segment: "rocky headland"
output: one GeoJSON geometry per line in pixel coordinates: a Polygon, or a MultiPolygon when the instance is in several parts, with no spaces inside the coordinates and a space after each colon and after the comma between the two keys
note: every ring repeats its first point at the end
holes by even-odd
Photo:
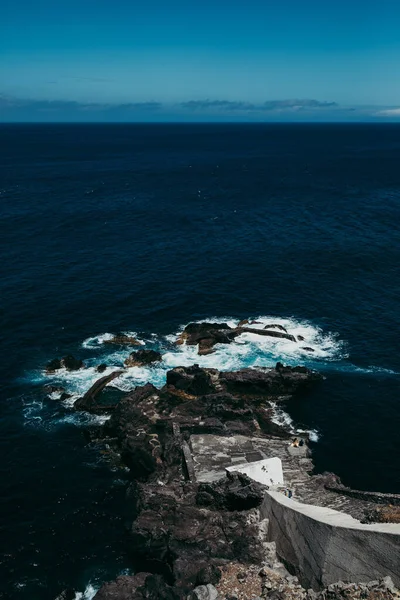
{"type": "MultiPolygon", "coordinates": [[[[272,489],[300,502],[343,511],[358,520],[396,522],[400,498],[394,495],[370,495],[345,488],[334,474],[314,475],[307,434],[298,434],[276,422],[275,406],[280,403],[299,402],[311,387],[323,384],[323,376],[303,366],[285,366],[278,362],[274,368],[244,369],[228,372],[198,366],[176,367],[167,372],[166,384],[159,389],[150,383],[137,387],[114,404],[107,401],[103,390],[123,372],[119,370],[101,378],[74,405],[75,410],[110,415],[104,425],[89,432],[90,439],[100,443],[114,459],[130,471],[127,499],[133,515],[128,538],[129,552],[137,572],[134,576],[123,576],[103,586],[95,596],[96,600],[139,600],[143,599],[194,600],[224,600],[269,598],[273,600],[330,600],[341,599],[388,600],[400,597],[390,577],[370,582],[337,582],[325,587],[322,580],[311,588],[300,571],[277,553],[277,546],[268,534],[268,520],[263,515],[262,505],[267,491],[272,489]],[[272,457],[279,458],[284,479],[273,481],[248,476],[252,466],[267,464],[272,457]]],[[[188,325],[177,340],[178,344],[197,345],[200,356],[214,352],[216,344],[231,344],[242,333],[284,338],[296,343],[303,343],[278,323],[259,329],[257,323],[244,321],[234,328],[218,323],[195,323],[188,325]]],[[[148,365],[163,360],[158,352],[143,349],[130,354],[125,367],[148,365]]],[[[85,368],[81,361],[68,357],[48,365],[48,372],[58,368],[85,368]]],[[[118,335],[110,343],[130,344],[125,335],[118,335]]]]}

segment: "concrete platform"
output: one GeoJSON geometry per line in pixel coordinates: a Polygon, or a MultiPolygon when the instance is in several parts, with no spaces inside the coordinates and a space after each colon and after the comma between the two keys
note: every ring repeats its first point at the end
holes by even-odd
{"type": "Polygon", "coordinates": [[[232,472],[236,471],[248,476],[253,480],[270,487],[283,486],[284,482],[282,468],[282,463],[280,459],[276,457],[273,458],[266,459],[249,463],[245,463],[229,467],[225,470],[232,472]]]}

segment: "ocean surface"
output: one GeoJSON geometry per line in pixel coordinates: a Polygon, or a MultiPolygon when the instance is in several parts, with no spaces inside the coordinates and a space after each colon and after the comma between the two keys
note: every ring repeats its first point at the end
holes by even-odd
{"type": "Polygon", "coordinates": [[[284,407],[280,418],[310,432],[317,471],[333,471],[354,488],[399,492],[400,366],[400,125],[122,125],[0,125],[1,278],[0,282],[2,351],[1,356],[0,599],[53,600],[67,586],[77,590],[76,599],[89,600],[102,582],[135,569],[129,558],[125,530],[131,516],[124,500],[126,473],[116,467],[83,435],[88,425],[99,426],[99,420],[74,413],[71,403],[99,377],[93,367],[103,361],[111,368],[121,364],[130,350],[104,344],[108,334],[133,331],[147,347],[161,348],[165,356],[162,368],[133,368],[114,383],[123,391],[149,380],[162,386],[168,367],[195,362],[228,370],[255,365],[304,364],[322,371],[327,380],[307,397],[284,407]],[[237,345],[221,346],[213,356],[197,357],[194,349],[172,345],[178,331],[190,321],[212,319],[236,322],[247,317],[284,324],[316,352],[303,351],[298,343],[245,335],[237,345]],[[85,360],[84,371],[45,376],[43,368],[50,359],[71,353],[85,360]],[[46,397],[45,384],[63,385],[74,396],[63,404],[56,394],[46,397]]]}

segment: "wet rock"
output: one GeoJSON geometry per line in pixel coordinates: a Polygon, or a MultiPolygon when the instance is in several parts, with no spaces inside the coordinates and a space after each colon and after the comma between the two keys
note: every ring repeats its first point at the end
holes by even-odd
{"type": "Polygon", "coordinates": [[[279,324],[269,324],[265,326],[264,329],[268,329],[275,328],[280,330],[286,333],[287,333],[287,329],[283,326],[279,324]]]}
{"type": "Polygon", "coordinates": [[[119,334],[117,334],[113,336],[113,337],[109,339],[104,341],[105,344],[128,345],[141,345],[141,342],[134,337],[123,333],[119,334]]]}
{"type": "Polygon", "coordinates": [[[247,475],[231,472],[224,478],[216,482],[210,483],[200,483],[196,497],[196,503],[200,506],[205,506],[214,510],[240,511],[249,510],[258,507],[262,502],[267,488],[249,478],[247,475]]]}
{"type": "Polygon", "coordinates": [[[78,359],[71,355],[67,355],[61,359],[56,358],[52,360],[47,364],[45,369],[47,373],[51,374],[55,372],[60,369],[64,368],[70,371],[79,370],[85,366],[82,360],[78,359]]]}
{"type": "Polygon", "coordinates": [[[269,329],[258,329],[246,327],[242,327],[235,330],[237,335],[245,332],[259,335],[264,336],[287,339],[291,341],[296,342],[296,337],[288,333],[281,331],[277,331],[269,329]]]}
{"type": "Polygon", "coordinates": [[[78,359],[71,355],[69,355],[61,359],[61,368],[65,368],[69,371],[79,370],[85,366],[82,360],[78,359]]]}
{"type": "Polygon", "coordinates": [[[309,347],[302,347],[302,349],[307,351],[310,352],[315,352],[315,350],[313,348],[309,347]]]}
{"type": "Polygon", "coordinates": [[[96,367],[96,371],[99,373],[103,373],[107,368],[107,365],[104,363],[101,364],[96,367]]]}
{"type": "Polygon", "coordinates": [[[297,337],[298,342],[299,341],[304,341],[305,339],[303,336],[299,335],[297,337]]]}
{"type": "Polygon", "coordinates": [[[129,367],[138,366],[142,366],[154,363],[154,362],[158,362],[162,360],[162,356],[159,352],[152,350],[140,350],[131,353],[129,357],[125,361],[125,366],[129,367]]]}
{"type": "Polygon", "coordinates": [[[101,393],[107,384],[124,372],[120,370],[119,371],[115,371],[109,375],[99,379],[93,385],[85,394],[82,398],[80,398],[75,402],[74,407],[77,410],[91,412],[98,412],[98,410],[104,411],[106,407],[98,407],[98,398],[101,393]]]}
{"type": "Polygon", "coordinates": [[[53,359],[46,365],[45,369],[47,373],[53,373],[58,370],[61,369],[61,360],[57,358],[54,359],[53,359]]]}

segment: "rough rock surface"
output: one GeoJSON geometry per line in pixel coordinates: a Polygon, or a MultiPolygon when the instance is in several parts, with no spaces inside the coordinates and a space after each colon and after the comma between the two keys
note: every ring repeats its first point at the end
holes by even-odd
{"type": "Polygon", "coordinates": [[[152,350],[148,350],[144,349],[140,350],[131,353],[129,357],[125,360],[125,366],[129,367],[138,366],[142,366],[154,363],[154,362],[158,362],[162,360],[162,356],[159,352],[152,350]]]}
{"type": "Polygon", "coordinates": [[[82,360],[78,359],[71,355],[67,355],[61,359],[56,358],[49,362],[46,366],[46,373],[53,373],[58,370],[64,368],[70,371],[78,370],[84,367],[84,364],[82,360]]]}
{"type": "Polygon", "coordinates": [[[106,344],[127,345],[141,345],[141,342],[134,337],[126,334],[120,333],[122,334],[117,334],[112,337],[112,338],[104,340],[105,345],[106,344]]]}
{"type": "Polygon", "coordinates": [[[105,412],[107,409],[107,407],[100,407],[96,404],[99,396],[108,383],[124,372],[120,370],[119,371],[115,371],[109,375],[103,377],[96,381],[90,389],[86,392],[82,398],[80,398],[75,402],[74,407],[77,410],[91,412],[105,412]]]}
{"type": "Polygon", "coordinates": [[[176,344],[198,345],[198,353],[201,355],[208,354],[214,351],[214,346],[219,343],[226,344],[232,343],[236,337],[244,333],[287,339],[296,343],[297,341],[295,337],[287,332],[285,328],[278,324],[267,325],[264,329],[259,329],[252,327],[245,327],[249,325],[257,324],[257,321],[250,321],[246,319],[239,323],[237,327],[233,328],[225,323],[210,323],[206,322],[200,323],[192,323],[188,324],[178,338],[176,344]]]}

